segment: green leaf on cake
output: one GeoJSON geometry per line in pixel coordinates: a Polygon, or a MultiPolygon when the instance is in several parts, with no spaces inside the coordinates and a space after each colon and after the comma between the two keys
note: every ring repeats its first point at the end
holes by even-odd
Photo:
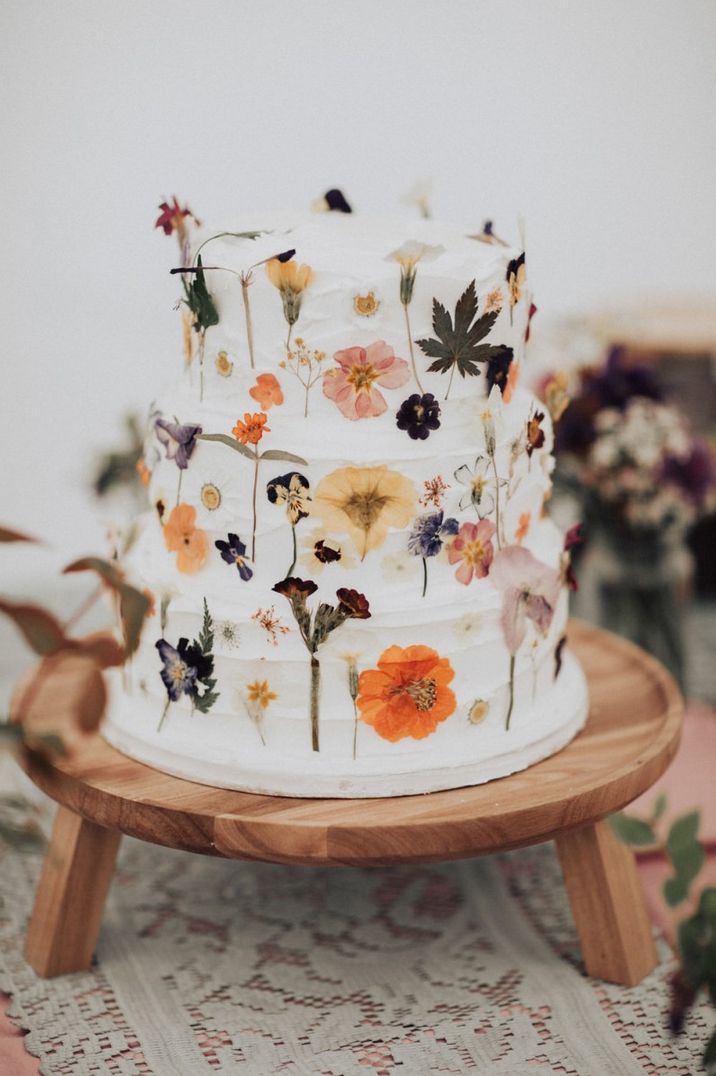
{"type": "Polygon", "coordinates": [[[282,460],[307,466],[307,460],[297,455],[281,450],[275,450],[271,449],[263,452],[259,458],[262,460],[282,460]]]}
{"type": "Polygon", "coordinates": [[[197,259],[197,270],[193,275],[190,284],[183,278],[185,297],[185,302],[193,315],[193,321],[194,329],[198,332],[205,332],[208,327],[218,324],[219,318],[217,309],[206,285],[206,281],[202,266],[202,260],[200,255],[197,259]]]}
{"type": "Polygon", "coordinates": [[[194,707],[201,713],[208,713],[220,696],[215,690],[217,680],[213,677],[214,665],[213,647],[214,641],[214,629],[213,620],[209,611],[207,601],[204,597],[203,606],[204,611],[201,631],[193,644],[207,661],[207,670],[201,679],[204,690],[201,694],[197,691],[192,697],[194,707]]]}
{"type": "Polygon", "coordinates": [[[199,434],[196,439],[199,440],[221,443],[232,449],[242,455],[251,460],[255,460],[255,454],[248,446],[233,438],[224,434],[199,434]]]}
{"type": "Polygon", "coordinates": [[[432,324],[435,337],[416,340],[417,344],[426,355],[435,360],[428,368],[429,372],[449,373],[452,381],[456,368],[461,377],[480,375],[479,364],[511,354],[513,349],[500,345],[493,345],[482,342],[492,328],[498,316],[499,311],[490,311],[477,318],[478,301],[474,279],[465,290],[456,305],[454,319],[443,305],[434,297],[432,324]]]}

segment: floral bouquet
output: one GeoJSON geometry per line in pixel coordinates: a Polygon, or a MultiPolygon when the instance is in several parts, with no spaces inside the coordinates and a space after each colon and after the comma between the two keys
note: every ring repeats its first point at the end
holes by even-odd
{"type": "MultiPolygon", "coordinates": [[[[587,545],[600,550],[601,618],[609,627],[626,635],[657,654],[681,679],[683,659],[674,589],[683,571],[685,543],[689,528],[715,504],[716,474],[712,452],[706,442],[694,436],[679,408],[663,399],[658,383],[649,367],[624,364],[619,348],[612,350],[603,369],[583,371],[573,399],[564,401],[556,436],[557,468],[555,485],[577,499],[587,545]]],[[[546,402],[554,391],[554,380],[545,386],[546,402]]]]}

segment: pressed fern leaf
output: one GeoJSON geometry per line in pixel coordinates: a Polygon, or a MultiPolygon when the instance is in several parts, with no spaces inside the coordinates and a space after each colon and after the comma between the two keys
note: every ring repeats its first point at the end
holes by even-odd
{"type": "Polygon", "coordinates": [[[513,349],[503,345],[493,345],[482,342],[492,328],[498,316],[498,311],[492,311],[477,317],[478,301],[474,279],[464,291],[456,305],[454,319],[443,305],[434,297],[432,324],[435,337],[416,340],[417,344],[426,355],[434,360],[428,368],[429,372],[450,373],[452,379],[456,368],[462,377],[480,375],[479,364],[500,358],[512,359],[513,349]]]}

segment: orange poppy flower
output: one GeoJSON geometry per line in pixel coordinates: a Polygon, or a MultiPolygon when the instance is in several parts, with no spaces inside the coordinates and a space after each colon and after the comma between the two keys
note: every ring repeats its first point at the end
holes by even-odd
{"type": "Polygon", "coordinates": [[[251,444],[256,445],[262,438],[264,432],[270,432],[270,428],[265,425],[267,421],[267,415],[263,412],[251,414],[245,412],[243,423],[239,418],[231,433],[243,444],[251,444]]]}
{"type": "Polygon", "coordinates": [[[186,574],[194,574],[205,564],[208,555],[209,547],[206,532],[196,527],[196,509],[190,505],[182,503],[174,507],[163,529],[166,547],[169,551],[177,553],[176,567],[179,571],[186,574]]]}
{"type": "Polygon", "coordinates": [[[249,395],[258,402],[262,409],[267,410],[273,405],[281,405],[284,401],[283,393],[278,379],[271,373],[262,373],[257,376],[256,385],[249,389],[249,395]]]}
{"type": "Polygon", "coordinates": [[[448,685],[455,675],[448,658],[441,658],[434,649],[417,643],[404,649],[395,645],[384,651],[378,662],[378,668],[362,672],[359,679],[359,692],[356,703],[363,721],[372,726],[382,738],[395,742],[408,736],[416,739],[422,739],[434,732],[438,725],[456,710],[456,697],[448,685]]]}
{"type": "Polygon", "coordinates": [[[518,526],[515,533],[515,540],[517,544],[521,544],[524,540],[530,528],[531,516],[531,512],[527,511],[520,514],[519,519],[518,526]]]}

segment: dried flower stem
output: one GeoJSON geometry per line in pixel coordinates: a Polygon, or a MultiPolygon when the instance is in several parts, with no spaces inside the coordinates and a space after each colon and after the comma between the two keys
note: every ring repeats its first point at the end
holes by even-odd
{"type": "Polygon", "coordinates": [[[161,732],[167,716],[170,704],[170,700],[167,698],[159,723],[157,727],[157,732],[161,732]]]}
{"type": "Polygon", "coordinates": [[[257,514],[257,493],[259,462],[260,459],[258,449],[254,446],[254,456],[255,456],[253,485],[252,494],[252,550],[251,559],[255,565],[256,532],[257,514]]]}
{"type": "Polygon", "coordinates": [[[320,664],[318,658],[312,653],[310,667],[310,712],[311,728],[312,750],[319,753],[319,708],[320,686],[320,664]]]}
{"type": "Polygon", "coordinates": [[[509,731],[514,702],[514,692],[515,660],[515,655],[510,655],[509,676],[509,700],[505,727],[506,731],[509,731]]]}
{"type": "Polygon", "coordinates": [[[495,477],[495,516],[496,536],[498,549],[501,549],[503,543],[501,531],[500,502],[499,479],[494,451],[490,456],[495,477]]]}
{"type": "Polygon", "coordinates": [[[295,567],[297,556],[297,547],[296,530],[295,523],[291,525],[292,534],[293,558],[290,566],[286,574],[286,578],[291,576],[295,567]]]}
{"type": "Polygon", "coordinates": [[[417,371],[415,359],[409,315],[408,303],[403,303],[409,349],[411,363],[413,375],[421,396],[424,392],[417,371]]]}
{"type": "Polygon", "coordinates": [[[240,278],[244,308],[247,339],[251,369],[255,369],[253,327],[249,296],[248,290],[252,280],[251,272],[245,274],[241,274],[240,278]]]}
{"type": "Polygon", "coordinates": [[[200,332],[199,353],[200,379],[200,402],[203,402],[204,384],[204,364],[205,342],[205,329],[200,332]]]}
{"type": "Polygon", "coordinates": [[[422,597],[426,596],[428,578],[427,569],[427,559],[424,557],[422,557],[423,567],[423,582],[422,597]]]}

